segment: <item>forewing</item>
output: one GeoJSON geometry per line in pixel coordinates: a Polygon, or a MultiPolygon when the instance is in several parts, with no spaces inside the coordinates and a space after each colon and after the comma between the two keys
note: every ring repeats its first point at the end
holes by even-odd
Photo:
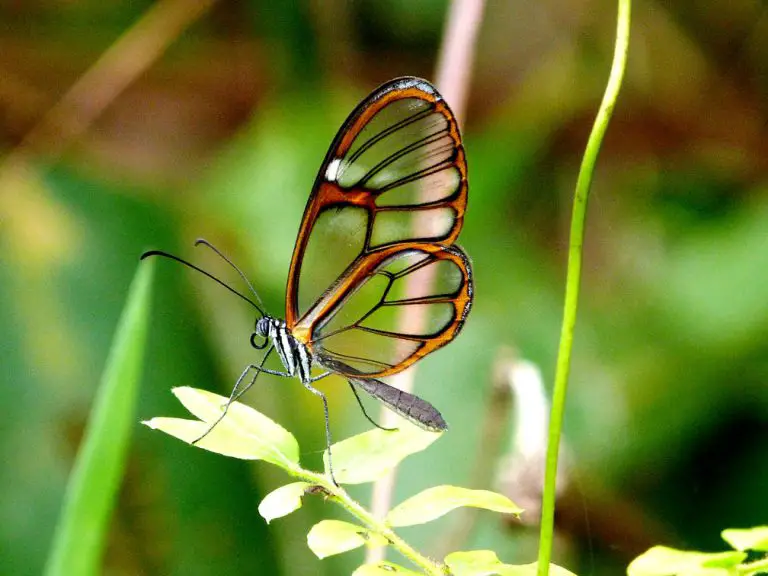
{"type": "Polygon", "coordinates": [[[293,329],[293,334],[308,345],[317,361],[336,372],[353,377],[383,377],[399,372],[423,356],[445,345],[458,334],[471,307],[473,288],[470,265],[467,257],[458,246],[444,246],[432,243],[413,242],[385,247],[359,258],[293,329]]]}
{"type": "Polygon", "coordinates": [[[318,302],[330,295],[337,300],[345,300],[357,287],[349,283],[364,280],[358,273],[361,269],[374,269],[409,245],[431,243],[452,244],[460,232],[467,201],[466,163],[456,120],[443,99],[428,82],[415,78],[401,78],[387,83],[376,90],[355,109],[339,131],[323,163],[304,213],[292,259],[287,288],[286,321],[292,331],[306,329],[310,321],[329,322],[317,314],[318,302]]]}

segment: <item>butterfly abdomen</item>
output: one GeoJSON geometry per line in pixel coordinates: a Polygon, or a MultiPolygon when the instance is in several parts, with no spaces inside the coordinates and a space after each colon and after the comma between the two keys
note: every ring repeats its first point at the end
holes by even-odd
{"type": "Polygon", "coordinates": [[[367,380],[349,379],[352,384],[362,389],[372,396],[388,406],[392,410],[416,425],[424,429],[436,432],[444,431],[449,427],[438,410],[428,402],[412,394],[405,392],[378,380],[373,379],[367,380]]]}

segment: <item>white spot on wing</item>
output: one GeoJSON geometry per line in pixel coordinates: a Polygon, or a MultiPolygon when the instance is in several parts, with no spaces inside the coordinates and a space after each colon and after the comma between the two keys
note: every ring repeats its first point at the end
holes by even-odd
{"type": "Polygon", "coordinates": [[[328,165],[326,171],[325,177],[327,181],[332,182],[336,182],[338,177],[338,173],[341,163],[341,159],[335,157],[328,165]]]}
{"type": "Polygon", "coordinates": [[[428,82],[421,79],[408,77],[410,78],[404,78],[400,81],[394,84],[394,89],[401,90],[414,87],[430,95],[439,96],[434,87],[428,82]]]}

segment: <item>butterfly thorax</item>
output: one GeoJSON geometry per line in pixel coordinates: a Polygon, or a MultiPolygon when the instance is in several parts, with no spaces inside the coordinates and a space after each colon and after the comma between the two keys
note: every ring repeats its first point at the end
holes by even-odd
{"type": "Polygon", "coordinates": [[[307,347],[292,335],[285,321],[265,315],[257,321],[255,328],[256,333],[269,339],[276,350],[287,373],[293,376],[298,376],[302,382],[308,382],[311,378],[312,356],[307,347]]]}

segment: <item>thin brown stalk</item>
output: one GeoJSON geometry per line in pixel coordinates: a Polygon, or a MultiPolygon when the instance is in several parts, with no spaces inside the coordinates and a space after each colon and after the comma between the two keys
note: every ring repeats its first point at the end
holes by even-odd
{"type": "MultiPolygon", "coordinates": [[[[463,122],[475,45],[484,6],[484,0],[454,0],[450,6],[436,73],[436,85],[452,109],[461,126],[463,122]]],[[[382,517],[390,510],[395,482],[394,471],[374,484],[372,496],[372,511],[375,517],[382,517]]],[[[407,315],[402,315],[400,333],[418,333],[427,321],[423,314],[410,311],[407,315]]],[[[413,367],[391,378],[391,384],[409,393],[413,388],[415,370],[413,367]]],[[[417,283],[409,281],[406,287],[406,294],[422,294],[435,280],[423,273],[417,283]]],[[[367,549],[366,562],[376,562],[384,559],[385,547],[367,549]]],[[[384,408],[381,418],[385,426],[390,425],[393,417],[389,411],[384,408]]],[[[423,235],[424,224],[415,218],[413,226],[421,231],[418,235],[423,235]]]]}

